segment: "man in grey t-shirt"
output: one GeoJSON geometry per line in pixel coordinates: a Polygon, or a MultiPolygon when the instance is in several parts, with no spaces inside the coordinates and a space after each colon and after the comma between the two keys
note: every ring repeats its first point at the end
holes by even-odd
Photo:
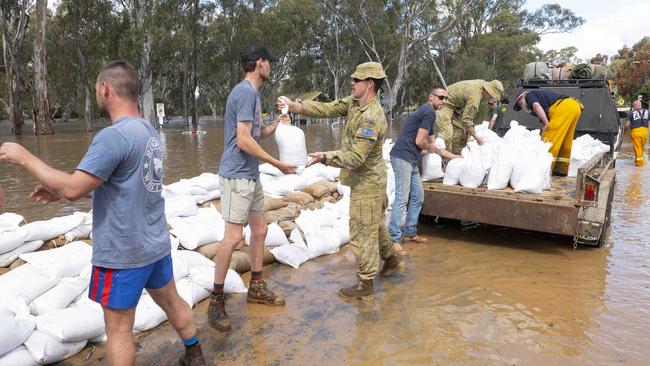
{"type": "Polygon", "coordinates": [[[52,168],[18,144],[5,142],[0,148],[0,159],[23,167],[40,182],[31,196],[44,204],[64,197],[74,201],[93,193],[93,266],[88,297],[102,305],[106,325],[108,362],[112,365],[131,365],[135,363],[135,350],[132,334],[136,306],[145,287],[150,296],[164,311],[185,345],[185,352],[180,361],[180,365],[206,365],[196,333],[196,327],[191,309],[176,291],[170,252],[171,248],[161,193],[163,174],[162,148],[158,134],[140,115],[137,100],[139,89],[137,74],[129,62],[115,61],[105,65],[97,77],[96,98],[100,109],[111,117],[112,124],[98,133],[75,172],[70,174],[52,168]]]}
{"type": "Polygon", "coordinates": [[[264,213],[264,196],[259,177],[259,160],[272,164],[286,174],[295,173],[296,166],[275,159],[260,147],[259,141],[273,134],[280,120],[287,119],[288,115],[282,115],[268,126],[264,125],[261,118],[262,113],[260,87],[270,76],[270,63],[278,60],[269,53],[264,45],[257,43],[251,43],[243,49],[240,55],[242,67],[246,77],[232,90],[227,99],[224,121],[224,150],[219,168],[222,216],[226,222],[224,238],[217,252],[214,280],[214,287],[208,310],[209,325],[221,331],[230,331],[231,324],[225,309],[224,281],[234,249],[242,239],[243,226],[248,222],[251,230],[251,278],[247,298],[248,302],[279,306],[284,306],[284,300],[268,288],[262,276],[264,245],[267,229],[267,225],[264,213]]]}

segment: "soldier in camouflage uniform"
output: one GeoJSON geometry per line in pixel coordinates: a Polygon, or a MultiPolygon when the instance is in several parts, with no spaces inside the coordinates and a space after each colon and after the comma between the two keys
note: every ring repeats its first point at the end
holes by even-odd
{"type": "Polygon", "coordinates": [[[322,118],[343,116],[347,117],[342,134],[341,148],[337,150],[310,154],[311,159],[308,165],[320,162],[330,166],[341,168],[340,181],[351,188],[350,207],[350,241],[358,261],[358,284],[339,290],[342,297],[365,300],[374,298],[374,280],[378,271],[380,257],[385,261],[381,273],[385,274],[404,266],[401,257],[396,254],[387,230],[384,213],[387,207],[386,186],[386,167],[382,155],[382,147],[388,128],[384,113],[377,97],[377,91],[386,76],[380,63],[368,62],[357,66],[352,76],[352,95],[329,103],[323,103],[311,101],[294,102],[285,97],[280,97],[278,105],[288,105],[290,111],[312,117],[322,118]]]}
{"type": "Polygon", "coordinates": [[[500,99],[504,89],[502,83],[497,80],[488,82],[479,79],[461,81],[453,84],[448,87],[448,91],[449,97],[443,109],[437,112],[435,125],[437,129],[439,136],[444,139],[448,149],[455,154],[460,154],[462,148],[465,146],[470,135],[474,137],[482,145],[482,139],[475,134],[474,127],[474,120],[479,110],[479,106],[482,100],[500,99]]]}

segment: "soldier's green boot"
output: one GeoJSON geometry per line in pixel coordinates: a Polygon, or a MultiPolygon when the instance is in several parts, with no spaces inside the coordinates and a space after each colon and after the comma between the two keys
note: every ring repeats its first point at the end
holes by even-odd
{"type": "Polygon", "coordinates": [[[381,276],[386,276],[393,272],[400,272],[405,266],[403,259],[400,255],[394,254],[385,260],[380,273],[381,276]]]}
{"type": "Polygon", "coordinates": [[[339,292],[340,296],[345,298],[362,300],[366,301],[373,300],[375,296],[374,285],[374,280],[360,280],[356,285],[346,288],[342,288],[339,292]]]}

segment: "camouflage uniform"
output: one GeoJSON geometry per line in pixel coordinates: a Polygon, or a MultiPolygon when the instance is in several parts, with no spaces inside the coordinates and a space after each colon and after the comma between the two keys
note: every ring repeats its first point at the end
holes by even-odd
{"type": "Polygon", "coordinates": [[[467,143],[468,137],[474,134],[474,123],[478,113],[483,96],[483,91],[487,90],[494,99],[500,99],[503,88],[500,82],[494,80],[488,83],[484,80],[478,79],[476,80],[467,80],[458,82],[451,85],[447,89],[449,97],[442,110],[437,112],[435,125],[440,137],[444,139],[448,150],[450,150],[455,154],[460,154],[462,149],[467,143]]]}
{"type": "Polygon", "coordinates": [[[384,214],[387,205],[386,188],[386,167],[382,155],[382,147],[388,128],[383,109],[376,98],[361,107],[351,96],[328,103],[302,101],[303,115],[319,118],[342,116],[347,117],[342,133],[341,149],[325,153],[325,163],[330,166],[341,168],[340,181],[351,188],[350,213],[350,241],[358,261],[358,276],[360,280],[372,280],[377,275],[380,258],[386,259],[395,254],[387,229],[384,214]]]}

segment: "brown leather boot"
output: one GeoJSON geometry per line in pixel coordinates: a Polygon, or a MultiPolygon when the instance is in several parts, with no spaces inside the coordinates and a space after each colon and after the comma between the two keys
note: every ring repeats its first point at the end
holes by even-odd
{"type": "Polygon", "coordinates": [[[401,256],[395,254],[385,259],[385,260],[380,273],[381,276],[386,276],[392,272],[398,272],[404,268],[405,264],[401,256]]]}
{"type": "Polygon", "coordinates": [[[271,290],[267,286],[266,282],[263,280],[251,280],[249,286],[247,298],[247,302],[252,303],[264,304],[274,306],[285,306],[285,300],[281,297],[277,295],[271,290]]]}
{"type": "Polygon", "coordinates": [[[222,332],[226,332],[231,330],[231,322],[226,312],[225,307],[225,295],[222,293],[217,295],[214,294],[210,295],[210,301],[207,313],[208,313],[208,322],[210,326],[222,332]]]}
{"type": "Polygon", "coordinates": [[[179,363],[180,366],[206,366],[206,362],[204,358],[200,344],[185,348],[185,354],[180,358],[179,363]]]}
{"type": "Polygon", "coordinates": [[[427,243],[429,239],[419,236],[420,235],[416,235],[412,237],[403,236],[403,241],[406,243],[416,243],[420,244],[427,243]]]}
{"type": "Polygon", "coordinates": [[[340,289],[339,294],[342,297],[352,299],[368,301],[374,299],[375,295],[374,286],[374,280],[360,280],[356,285],[346,288],[340,289]]]}

